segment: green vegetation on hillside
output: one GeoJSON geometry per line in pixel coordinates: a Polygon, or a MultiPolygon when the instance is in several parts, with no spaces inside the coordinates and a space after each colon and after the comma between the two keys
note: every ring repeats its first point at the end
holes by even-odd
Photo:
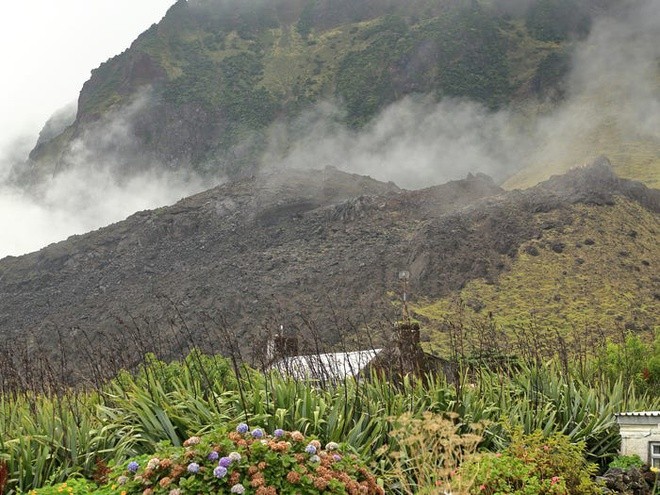
{"type": "Polygon", "coordinates": [[[381,109],[396,99],[396,92],[391,75],[393,62],[403,56],[412,43],[408,27],[402,18],[390,16],[357,32],[358,39],[366,41],[366,46],[358,50],[350,51],[342,58],[337,75],[337,94],[343,98],[348,111],[348,121],[355,126],[363,125],[381,109]]]}
{"type": "MultiPolygon", "coordinates": [[[[153,89],[153,95],[137,136],[144,148],[167,161],[183,158],[199,169],[239,173],[253,167],[265,145],[264,129],[278,119],[292,119],[319,101],[332,100],[343,107],[343,123],[356,129],[366,125],[390,104],[407,95],[426,94],[439,99],[447,97],[466,98],[483,104],[490,109],[511,108],[533,119],[555,108],[565,98],[575,41],[586,39],[594,16],[612,7],[613,0],[533,0],[525,10],[483,0],[393,2],[389,0],[279,0],[251,3],[233,0],[177,1],[161,22],[144,32],[127,51],[99,66],[85,85],[80,98],[79,119],[70,135],[79,135],[79,125],[102,118],[107,112],[127,106],[144,85],[153,89]],[[209,131],[188,147],[170,135],[199,134],[198,126],[209,131]]],[[[539,150],[527,168],[508,180],[507,187],[528,187],[593,155],[610,155],[620,176],[639,179],[652,186],[660,184],[657,143],[649,138],[614,134],[600,126],[592,136],[570,136],[561,143],[563,150],[539,150]]],[[[55,139],[36,150],[33,158],[40,162],[62,154],[71,138],[55,139]]]]}
{"type": "MultiPolygon", "coordinates": [[[[512,18],[484,2],[469,1],[440,3],[421,1],[406,3],[384,1],[344,2],[282,0],[275,2],[177,2],[162,21],[142,34],[127,51],[100,66],[85,86],[80,99],[80,122],[96,121],[108,111],[128,104],[143,85],[151,86],[155,99],[149,105],[166,107],[154,113],[153,129],[142,131],[145,148],[173,141],[159,134],[171,132],[168,125],[181,126],[173,116],[179,112],[189,119],[194,107],[204,111],[202,126],[213,129],[202,149],[193,149],[193,163],[208,162],[235,168],[255,158],[263,144],[258,138],[246,147],[241,144],[278,118],[294,118],[300,111],[321,100],[332,99],[345,107],[344,124],[361,128],[389,104],[406,95],[419,93],[472,99],[494,109],[512,102],[556,93],[565,69],[560,55],[570,49],[569,42],[540,41],[529,34],[523,17],[512,18]],[[163,113],[172,119],[172,125],[162,118],[163,113]],[[244,147],[237,157],[234,147],[244,147]]],[[[46,156],[49,146],[61,151],[62,143],[54,141],[39,152],[46,156]]],[[[180,149],[153,150],[175,158],[180,149]]],[[[542,19],[535,23],[555,22],[542,19]]]]}
{"type": "Polygon", "coordinates": [[[141,40],[137,46],[159,60],[165,66],[178,68],[167,72],[177,75],[165,85],[165,96],[180,105],[194,99],[219,109],[236,108],[241,112],[229,112],[229,120],[241,119],[243,113],[262,116],[263,122],[248,122],[258,127],[272,120],[273,113],[263,109],[264,100],[298,108],[300,99],[306,102],[333,95],[342,98],[348,110],[347,122],[353,125],[363,125],[386,105],[406,93],[436,91],[437,95],[464,96],[495,106],[504,103],[509,94],[505,44],[499,32],[498,19],[485,8],[449,7],[437,17],[414,21],[396,13],[322,30],[294,28],[270,22],[254,25],[248,34],[225,23],[215,26],[206,21],[204,28],[172,33],[162,29],[141,40]],[[256,55],[266,70],[235,72],[231,62],[237,57],[254,60],[256,55]],[[164,36],[167,40],[167,49],[149,39],[164,36]],[[236,84],[253,91],[236,94],[236,84]],[[418,66],[414,75],[409,73],[411,62],[418,66]]]}
{"type": "Polygon", "coordinates": [[[567,335],[573,332],[610,335],[620,333],[621,329],[650,331],[658,325],[660,314],[655,263],[660,259],[660,247],[657,241],[660,225],[658,217],[636,203],[619,198],[613,206],[574,205],[569,209],[536,214],[536,220],[543,234],[540,238],[523,244],[505,272],[495,281],[476,280],[468,283],[456,296],[421,305],[415,311],[432,320],[455,319],[459,314],[466,319],[486,320],[499,327],[512,330],[531,326],[542,327],[567,335]],[[635,225],[629,225],[629,219],[635,219],[635,225]]]}

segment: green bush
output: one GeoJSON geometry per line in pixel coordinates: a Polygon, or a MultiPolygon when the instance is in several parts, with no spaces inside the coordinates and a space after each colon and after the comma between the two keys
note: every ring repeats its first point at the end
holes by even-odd
{"type": "Polygon", "coordinates": [[[617,343],[610,341],[596,361],[597,368],[603,371],[609,379],[614,380],[621,376],[625,382],[633,383],[638,390],[657,396],[660,391],[660,331],[656,331],[652,344],[647,343],[638,335],[631,332],[626,335],[622,343],[617,343]]]}
{"type": "Polygon", "coordinates": [[[106,474],[102,468],[98,474],[105,474],[99,488],[87,482],[74,479],[61,484],[33,491],[30,495],[76,495],[80,493],[135,495],[179,495],[183,493],[198,493],[231,494],[253,493],[257,495],[292,494],[317,494],[321,492],[332,494],[384,494],[384,490],[358,457],[331,441],[323,448],[318,440],[307,438],[300,432],[289,432],[279,429],[268,435],[260,428],[251,429],[242,422],[232,433],[220,430],[201,437],[195,436],[187,439],[180,448],[164,442],[154,454],[139,456],[112,468],[106,474]]]}
{"type": "Polygon", "coordinates": [[[498,493],[507,493],[511,495],[596,495],[601,493],[599,487],[592,479],[597,470],[596,465],[586,461],[584,455],[585,444],[581,442],[572,443],[568,436],[558,433],[546,437],[539,431],[526,436],[519,430],[513,433],[511,444],[501,453],[478,456],[469,459],[461,466],[459,473],[462,477],[474,480],[475,492],[490,495],[498,493]]]}
{"type": "Polygon", "coordinates": [[[643,467],[644,463],[640,457],[636,454],[631,455],[620,455],[616,457],[613,461],[609,463],[608,468],[620,468],[626,470],[632,467],[638,468],[643,467]]]}
{"type": "Polygon", "coordinates": [[[93,493],[97,495],[104,495],[112,493],[112,487],[108,486],[102,489],[94,482],[83,478],[77,477],[79,478],[71,478],[65,482],[55,484],[41,488],[37,490],[31,490],[27,495],[87,495],[93,493]]]}

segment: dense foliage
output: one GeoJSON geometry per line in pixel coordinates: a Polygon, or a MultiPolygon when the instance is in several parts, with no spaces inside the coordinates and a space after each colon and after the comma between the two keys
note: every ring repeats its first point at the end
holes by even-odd
{"type": "MultiPolygon", "coordinates": [[[[323,442],[345,443],[369,463],[376,474],[394,486],[395,457],[390,454],[406,447],[392,432],[404,426],[397,418],[408,413],[411,421],[423,420],[426,414],[452,414],[462,424],[484,423],[480,448],[501,451],[511,440],[509,424],[526,434],[563,435],[572,442],[584,442],[586,459],[605,465],[615,456],[618,445],[618,432],[613,415],[622,408],[652,409],[660,406],[657,396],[638,395],[633,382],[624,387],[621,380],[609,381],[603,376],[588,379],[569,373],[557,366],[521,367],[513,374],[484,370],[463,375],[459,383],[453,385],[438,377],[428,377],[424,380],[407,378],[397,385],[377,378],[366,381],[349,380],[319,389],[312,384],[260,373],[248,368],[234,367],[224,358],[207,356],[194,352],[182,363],[164,363],[151,357],[137,374],[124,373],[101,390],[48,396],[28,393],[0,396],[0,454],[8,471],[6,492],[25,491],[51,483],[64,482],[75,474],[92,479],[97,476],[99,463],[123,463],[136,456],[153,456],[163,440],[179,449],[190,436],[202,435],[220,426],[244,421],[273,433],[278,428],[314,436],[323,442]]],[[[461,426],[458,434],[470,433],[461,426]]]]}
{"type": "Polygon", "coordinates": [[[637,389],[649,392],[657,396],[660,392],[660,329],[657,329],[652,343],[645,342],[640,335],[633,333],[628,333],[623,342],[617,343],[610,340],[598,359],[598,365],[608,377],[622,376],[625,381],[635,383],[637,389]]]}
{"type": "Polygon", "coordinates": [[[467,460],[460,469],[461,475],[474,479],[474,483],[480,487],[480,491],[485,494],[506,493],[513,495],[599,495],[601,491],[592,477],[597,471],[596,465],[588,463],[584,457],[585,444],[580,442],[574,443],[565,435],[554,433],[547,437],[538,430],[528,435],[522,434],[521,430],[517,430],[514,434],[510,445],[500,453],[490,453],[467,460]]]}

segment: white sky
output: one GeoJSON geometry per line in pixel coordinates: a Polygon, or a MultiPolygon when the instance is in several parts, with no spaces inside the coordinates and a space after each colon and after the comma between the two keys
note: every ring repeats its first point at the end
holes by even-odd
{"type": "Polygon", "coordinates": [[[56,110],[75,100],[83,84],[90,76],[91,71],[109,58],[122,52],[142,32],[161,19],[175,0],[21,0],[4,3],[0,26],[0,58],[3,68],[0,80],[0,150],[19,136],[29,132],[36,137],[43,124],[56,110]]]}

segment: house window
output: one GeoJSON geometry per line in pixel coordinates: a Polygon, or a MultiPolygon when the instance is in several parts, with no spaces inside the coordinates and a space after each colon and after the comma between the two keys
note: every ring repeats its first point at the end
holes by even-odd
{"type": "Polygon", "coordinates": [[[660,442],[649,442],[649,465],[652,467],[656,467],[660,468],[660,442]]]}

